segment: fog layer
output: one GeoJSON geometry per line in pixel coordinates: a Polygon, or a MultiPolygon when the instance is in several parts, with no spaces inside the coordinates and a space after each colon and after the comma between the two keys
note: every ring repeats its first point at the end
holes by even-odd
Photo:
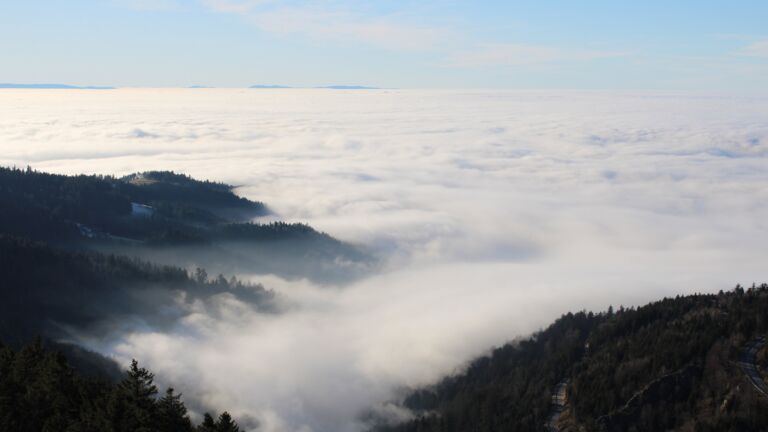
{"type": "Polygon", "coordinates": [[[62,173],[125,174],[152,169],[181,171],[195,177],[239,185],[238,194],[266,203],[283,221],[306,222],[341,239],[367,245],[384,258],[382,273],[343,287],[318,287],[306,281],[286,281],[270,275],[246,275],[276,291],[286,313],[260,315],[231,298],[194,308],[169,332],[135,332],[95,347],[122,360],[137,357],[166,381],[183,383],[185,395],[199,406],[229,408],[250,427],[265,431],[355,431],[366,427],[362,419],[372,410],[386,416],[403,416],[386,405],[403,387],[430,383],[493,346],[536,330],[568,310],[607,308],[609,304],[635,305],[667,295],[725,289],[739,283],[764,281],[768,228],[768,99],[684,94],[579,92],[250,90],[189,90],[0,91],[0,162],[62,173]]]}

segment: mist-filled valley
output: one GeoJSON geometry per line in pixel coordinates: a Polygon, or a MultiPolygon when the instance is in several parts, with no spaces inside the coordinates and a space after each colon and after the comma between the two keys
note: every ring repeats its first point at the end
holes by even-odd
{"type": "MultiPolygon", "coordinates": [[[[765,293],[755,291],[756,301],[743,300],[744,292],[659,305],[614,318],[599,311],[636,307],[665,297],[718,291],[765,280],[765,245],[768,240],[768,98],[695,93],[539,91],[204,89],[4,90],[0,102],[0,216],[0,275],[6,284],[0,340],[12,344],[41,335],[53,342],[90,350],[126,368],[134,358],[156,373],[158,385],[180,388],[195,423],[207,412],[229,411],[245,432],[352,432],[391,427],[437,410],[458,412],[448,383],[430,403],[414,403],[414,391],[466,373],[471,361],[508,342],[524,340],[568,312],[593,311],[598,315],[567,317],[537,340],[562,342],[562,353],[542,342],[525,349],[566,357],[583,394],[594,391],[583,384],[602,372],[583,363],[583,344],[592,342],[594,357],[614,355],[612,325],[641,333],[648,316],[673,322],[669,315],[698,317],[720,307],[752,314],[765,293]]],[[[550,388],[563,365],[543,360],[536,376],[546,391],[531,391],[532,411],[544,417],[550,388]]],[[[695,345],[663,366],[652,362],[641,372],[665,375],[705,349],[695,345]]],[[[606,401],[576,402],[581,412],[602,413],[632,395],[629,389],[606,401]]],[[[749,338],[753,323],[730,318],[715,334],[726,339],[735,328],[749,338]]],[[[519,359],[525,372],[539,364],[506,348],[492,358],[519,359]]],[[[440,430],[440,425],[427,422],[403,430],[440,430]]],[[[647,384],[626,379],[628,389],[647,384]]],[[[713,353],[729,356],[725,343],[713,353]]]]}

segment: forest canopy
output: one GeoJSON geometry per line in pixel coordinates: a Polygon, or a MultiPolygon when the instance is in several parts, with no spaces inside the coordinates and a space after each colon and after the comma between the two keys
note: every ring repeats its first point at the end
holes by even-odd
{"type": "MultiPolygon", "coordinates": [[[[377,426],[374,430],[391,432],[528,431],[546,431],[554,387],[565,379],[568,383],[569,406],[560,423],[562,431],[659,431],[663,430],[708,431],[764,431],[768,425],[767,401],[749,383],[736,362],[746,342],[768,331],[768,284],[745,289],[739,285],[733,291],[668,298],[637,308],[619,308],[596,314],[589,312],[568,313],[540,332],[493,350],[490,354],[472,362],[464,373],[448,377],[432,386],[414,390],[400,404],[415,414],[413,419],[402,424],[377,426]]],[[[763,349],[758,366],[765,375],[767,353],[763,349]]]]}
{"type": "Polygon", "coordinates": [[[205,412],[200,424],[194,427],[180,393],[170,387],[161,393],[154,382],[154,374],[142,367],[134,360],[117,383],[80,377],[69,365],[65,357],[57,352],[45,350],[39,339],[17,351],[0,344],[0,430],[19,432],[62,431],[73,432],[239,432],[240,428],[228,413],[224,412],[215,417],[205,412]]]}

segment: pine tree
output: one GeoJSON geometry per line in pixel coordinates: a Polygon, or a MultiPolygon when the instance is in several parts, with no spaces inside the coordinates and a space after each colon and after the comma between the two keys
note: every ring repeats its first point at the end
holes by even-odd
{"type": "Polygon", "coordinates": [[[220,415],[216,425],[216,432],[241,432],[238,426],[229,413],[225,411],[220,415]]]}
{"type": "Polygon", "coordinates": [[[41,372],[36,388],[39,393],[38,402],[45,406],[44,411],[48,417],[43,419],[43,432],[66,430],[71,421],[71,413],[77,409],[80,397],[73,371],[69,366],[64,355],[59,352],[51,352],[46,355],[41,367],[41,372]]]}
{"type": "Polygon", "coordinates": [[[204,416],[203,421],[197,428],[197,432],[215,432],[217,431],[216,427],[216,423],[213,418],[209,413],[205,413],[204,416]]]}
{"type": "Polygon", "coordinates": [[[154,426],[157,412],[155,398],[158,392],[157,388],[154,384],[154,375],[144,368],[140,368],[137,361],[133,360],[125,378],[117,387],[118,406],[123,409],[124,417],[119,430],[134,432],[155,430],[154,426]]]}
{"type": "Polygon", "coordinates": [[[221,431],[238,432],[239,428],[226,412],[217,423],[211,415],[206,414],[202,425],[197,428],[193,428],[181,396],[169,388],[163,397],[158,399],[153,375],[133,361],[122,382],[115,384],[98,380],[83,379],[67,364],[66,359],[61,353],[46,351],[39,340],[17,352],[0,344],[0,432],[217,432],[221,431]]]}
{"type": "Polygon", "coordinates": [[[176,395],[173,388],[168,388],[165,395],[158,402],[158,423],[160,432],[192,432],[193,428],[190,420],[187,414],[187,410],[181,399],[181,394],[176,395]]]}
{"type": "Polygon", "coordinates": [[[208,275],[205,269],[200,268],[196,268],[195,273],[195,279],[198,283],[202,284],[206,283],[208,279],[208,275]]]}
{"type": "Polygon", "coordinates": [[[6,347],[0,348],[0,430],[8,426],[13,420],[13,414],[15,410],[16,399],[12,396],[18,393],[17,386],[11,374],[12,369],[15,357],[14,351],[6,347]]]}
{"type": "Polygon", "coordinates": [[[15,396],[15,419],[10,419],[9,423],[19,432],[34,431],[42,428],[42,420],[47,414],[47,410],[45,394],[40,388],[40,379],[42,371],[41,365],[45,358],[45,353],[43,349],[41,339],[37,338],[33,343],[25,347],[15,355],[11,376],[17,385],[18,390],[18,383],[25,383],[25,388],[15,396]]]}

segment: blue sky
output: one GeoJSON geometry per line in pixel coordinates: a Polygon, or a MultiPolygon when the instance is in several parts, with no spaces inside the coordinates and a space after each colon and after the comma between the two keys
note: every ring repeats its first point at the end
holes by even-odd
{"type": "Polygon", "coordinates": [[[239,87],[255,84],[277,84],[303,86],[350,84],[407,88],[534,88],[700,90],[759,92],[768,91],[768,2],[755,0],[705,1],[569,1],[561,0],[519,1],[399,0],[379,1],[323,0],[10,0],[0,4],[0,82],[34,83],[57,82],[85,85],[145,86],[178,86],[201,85],[239,87]]]}

